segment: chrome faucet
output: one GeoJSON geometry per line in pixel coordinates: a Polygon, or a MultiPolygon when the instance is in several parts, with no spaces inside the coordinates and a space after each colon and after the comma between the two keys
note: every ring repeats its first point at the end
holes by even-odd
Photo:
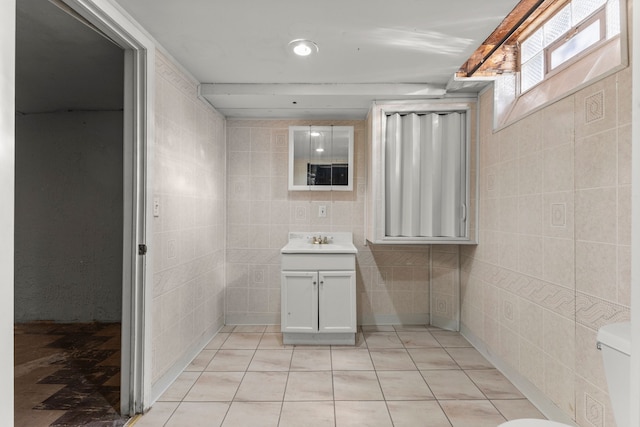
{"type": "Polygon", "coordinates": [[[314,244],[328,244],[328,238],[329,237],[325,236],[317,235],[319,236],[314,236],[312,237],[313,241],[311,242],[314,244]]]}

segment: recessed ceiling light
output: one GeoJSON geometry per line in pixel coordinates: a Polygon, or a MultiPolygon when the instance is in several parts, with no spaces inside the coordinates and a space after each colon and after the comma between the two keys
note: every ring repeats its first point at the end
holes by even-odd
{"type": "Polygon", "coordinates": [[[304,39],[296,39],[289,42],[289,47],[293,52],[295,54],[299,56],[308,56],[312,54],[317,53],[319,49],[317,45],[312,41],[304,39]]]}
{"type": "Polygon", "coordinates": [[[324,152],[324,149],[322,148],[316,148],[316,150],[314,151],[319,152],[324,152]]]}

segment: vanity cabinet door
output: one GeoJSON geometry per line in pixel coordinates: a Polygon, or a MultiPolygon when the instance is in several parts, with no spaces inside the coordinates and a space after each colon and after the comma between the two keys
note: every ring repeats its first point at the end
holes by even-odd
{"type": "Polygon", "coordinates": [[[319,332],[356,332],[356,312],[355,271],[321,271],[319,274],[319,332]]]}
{"type": "Polygon", "coordinates": [[[282,271],[281,302],[281,328],[282,332],[318,332],[318,272],[282,271]]]}

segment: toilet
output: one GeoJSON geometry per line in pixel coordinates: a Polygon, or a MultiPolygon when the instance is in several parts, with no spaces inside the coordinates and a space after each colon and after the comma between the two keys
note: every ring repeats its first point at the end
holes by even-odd
{"type": "Polygon", "coordinates": [[[603,326],[599,329],[597,337],[598,347],[602,352],[603,361],[609,394],[617,427],[630,427],[629,412],[630,414],[630,398],[629,394],[630,386],[630,364],[631,342],[631,326],[630,322],[621,322],[603,326]]]}
{"type": "MultiPolygon", "coordinates": [[[[629,378],[630,370],[631,331],[630,322],[623,322],[606,325],[599,329],[597,337],[597,347],[602,351],[602,355],[610,398],[612,403],[614,416],[618,427],[630,427],[628,418],[629,408],[629,390],[630,382],[629,378]]],[[[519,419],[502,423],[497,427],[568,427],[568,425],[548,420],[534,419],[519,419]]]]}
{"type": "Polygon", "coordinates": [[[500,424],[498,427],[571,427],[567,425],[553,421],[541,419],[517,419],[500,424]]]}

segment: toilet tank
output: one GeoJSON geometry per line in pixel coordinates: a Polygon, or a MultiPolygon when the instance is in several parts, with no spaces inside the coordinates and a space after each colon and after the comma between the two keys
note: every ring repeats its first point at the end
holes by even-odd
{"type": "Polygon", "coordinates": [[[620,427],[630,427],[629,421],[630,413],[630,378],[631,327],[630,322],[623,322],[606,325],[600,328],[597,335],[598,347],[602,352],[603,359],[609,394],[617,426],[620,427]]]}

